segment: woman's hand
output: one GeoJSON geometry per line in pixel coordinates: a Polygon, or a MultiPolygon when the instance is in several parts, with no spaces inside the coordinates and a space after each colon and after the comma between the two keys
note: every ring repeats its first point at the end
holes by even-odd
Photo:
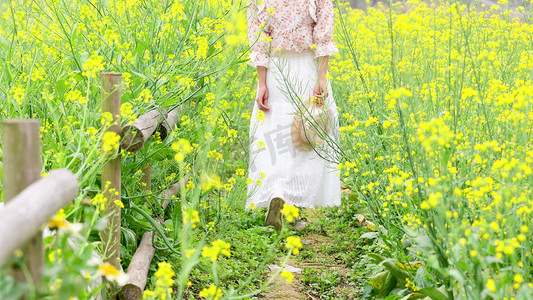
{"type": "Polygon", "coordinates": [[[259,81],[258,87],[256,101],[260,110],[267,112],[269,111],[268,100],[268,89],[266,83],[266,78],[267,68],[263,66],[257,66],[258,83],[259,81]]]}
{"type": "Polygon", "coordinates": [[[327,86],[327,79],[324,78],[320,78],[315,85],[313,93],[313,97],[318,98],[323,100],[323,99],[327,98],[327,91],[328,93],[327,86]]]}
{"type": "Polygon", "coordinates": [[[268,105],[268,87],[267,89],[266,85],[259,85],[257,93],[256,101],[258,105],[259,109],[265,112],[268,112],[270,109],[268,105]]]}
{"type": "Polygon", "coordinates": [[[329,56],[323,56],[318,58],[318,80],[315,85],[313,95],[317,100],[317,104],[322,105],[327,97],[328,89],[328,84],[327,77],[329,60],[329,56]]]}

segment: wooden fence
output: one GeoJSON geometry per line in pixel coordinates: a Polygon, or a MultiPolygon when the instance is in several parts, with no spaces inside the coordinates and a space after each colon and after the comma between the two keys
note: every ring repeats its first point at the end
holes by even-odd
{"type": "MultiPolygon", "coordinates": [[[[78,190],[78,182],[73,173],[67,170],[54,170],[41,179],[40,139],[39,138],[40,124],[39,120],[4,120],[3,125],[3,178],[4,198],[7,204],[0,213],[0,264],[1,267],[15,250],[21,248],[26,258],[33,282],[39,281],[44,259],[41,228],[56,212],[75,198],[78,190]]],[[[133,123],[120,128],[121,84],[122,75],[118,73],[101,73],[102,95],[102,113],[110,113],[113,119],[106,130],[121,135],[121,148],[132,153],[141,150],[148,138],[158,131],[161,139],[165,139],[172,131],[178,120],[179,110],[152,110],[141,116],[133,123]]],[[[121,155],[117,155],[102,167],[102,190],[108,201],[103,215],[110,215],[108,225],[100,234],[102,242],[102,253],[104,260],[120,269],[121,229],[121,209],[116,200],[121,200],[121,155]]],[[[154,232],[145,232],[127,271],[130,280],[119,292],[120,299],[141,299],[147,280],[148,271],[155,252],[152,243],[154,232]]],[[[184,178],[161,193],[158,198],[167,200],[160,203],[163,209],[167,207],[172,196],[177,195],[180,187],[184,186],[188,179],[184,178]]],[[[144,170],[145,191],[151,190],[151,170],[149,165],[144,170]]],[[[14,277],[21,282],[26,280],[21,272],[14,272],[14,277]]],[[[156,219],[159,225],[164,222],[161,216],[156,219]]]]}
{"type": "MultiPolygon", "coordinates": [[[[39,281],[44,260],[41,226],[62,207],[75,198],[78,190],[78,182],[73,173],[67,170],[54,170],[45,177],[41,179],[40,135],[40,122],[36,120],[5,120],[2,122],[3,130],[3,189],[6,205],[0,213],[0,260],[0,267],[15,250],[20,248],[27,259],[27,267],[34,283],[39,281]]],[[[24,281],[25,277],[21,270],[13,270],[14,277],[20,281],[24,281]]]]}

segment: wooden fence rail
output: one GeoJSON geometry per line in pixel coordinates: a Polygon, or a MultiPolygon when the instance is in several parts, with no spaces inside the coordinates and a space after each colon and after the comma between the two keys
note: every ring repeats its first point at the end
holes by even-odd
{"type": "Polygon", "coordinates": [[[155,109],[146,113],[141,116],[132,124],[128,124],[123,127],[121,133],[121,147],[125,150],[131,152],[135,152],[140,150],[143,146],[146,141],[156,130],[158,126],[162,121],[164,117],[165,111],[160,111],[155,109]]]}
{"type": "MultiPolygon", "coordinates": [[[[22,246],[26,243],[33,237],[40,232],[41,227],[60,209],[74,199],[78,191],[78,181],[73,173],[64,169],[58,169],[50,172],[46,177],[39,180],[29,186],[11,200],[0,213],[0,256],[0,265],[3,265],[7,259],[14,251],[22,246]]],[[[42,240],[42,234],[36,237],[42,240]]]]}
{"type": "MultiPolygon", "coordinates": [[[[138,300],[142,299],[143,292],[147,282],[147,277],[151,263],[156,250],[152,244],[153,239],[157,235],[152,231],[146,231],[143,235],[140,243],[127,269],[127,274],[129,279],[127,284],[121,288],[119,295],[119,299],[130,300],[138,300]]],[[[173,196],[177,195],[180,189],[185,187],[190,177],[186,176],[178,182],[172,185],[158,196],[162,201],[159,202],[164,212],[173,196]]],[[[159,216],[156,221],[160,227],[164,222],[163,216],[159,216]]]]}
{"type": "Polygon", "coordinates": [[[164,109],[160,110],[156,109],[149,111],[141,116],[134,122],[123,127],[121,133],[122,138],[121,141],[121,148],[130,152],[136,152],[141,150],[148,138],[152,136],[156,131],[159,132],[161,140],[166,139],[177,123],[179,115],[179,109],[176,108],[168,112],[164,109]]]}
{"type": "MultiPolygon", "coordinates": [[[[0,213],[0,261],[1,266],[13,251],[20,248],[27,260],[27,266],[33,282],[39,282],[44,259],[41,228],[44,223],[63,206],[75,198],[78,188],[78,181],[70,171],[64,170],[53,171],[45,178],[41,179],[40,120],[21,120],[11,119],[2,121],[3,163],[3,189],[6,205],[0,213]]],[[[18,281],[25,281],[25,277],[21,270],[12,270],[12,274],[18,281]]]]}

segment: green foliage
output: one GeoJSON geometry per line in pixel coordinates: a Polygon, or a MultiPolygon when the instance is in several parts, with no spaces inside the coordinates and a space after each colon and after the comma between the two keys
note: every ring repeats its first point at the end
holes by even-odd
{"type": "Polygon", "coordinates": [[[432,6],[413,0],[409,4],[393,3],[379,9],[369,8],[367,13],[340,8],[340,28],[337,32],[341,47],[341,58],[333,61],[330,69],[337,83],[356,77],[354,84],[334,86],[341,111],[341,143],[344,147],[342,170],[345,184],[366,204],[370,213],[368,217],[376,224],[378,241],[382,246],[376,258],[382,268],[366,290],[366,294],[392,298],[423,295],[436,299],[486,299],[510,297],[529,297],[532,287],[522,279],[531,276],[530,239],[526,237],[531,229],[530,199],[533,191],[527,181],[531,180],[532,151],[529,146],[531,126],[530,111],[533,95],[530,58],[531,40],[522,37],[532,35],[530,3],[520,9],[520,19],[510,17],[514,13],[504,4],[483,11],[474,3],[432,6]]]}

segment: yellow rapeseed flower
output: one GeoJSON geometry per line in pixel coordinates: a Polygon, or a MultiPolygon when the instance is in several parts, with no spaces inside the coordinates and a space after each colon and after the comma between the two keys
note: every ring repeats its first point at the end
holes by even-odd
{"type": "Polygon", "coordinates": [[[303,246],[301,242],[299,237],[289,236],[286,240],[286,248],[290,250],[292,249],[292,253],[295,254],[299,254],[299,248],[300,250],[303,246]]]}
{"type": "Polygon", "coordinates": [[[188,224],[190,223],[192,228],[196,228],[196,223],[200,222],[199,212],[196,210],[191,209],[193,208],[184,208],[183,211],[183,222],[184,224],[188,224]]]}
{"type": "Polygon", "coordinates": [[[486,283],[486,285],[487,289],[491,292],[495,292],[496,291],[496,287],[495,283],[493,279],[488,279],[486,283]]]}
{"type": "Polygon", "coordinates": [[[216,261],[219,255],[221,254],[226,256],[229,257],[231,256],[230,248],[230,244],[222,240],[218,239],[212,243],[212,247],[209,247],[205,246],[202,251],[202,256],[205,258],[210,258],[212,262],[213,261],[216,261]]]}
{"type": "Polygon", "coordinates": [[[103,62],[103,56],[100,56],[96,54],[92,54],[89,58],[84,64],[83,62],[83,70],[82,74],[83,76],[95,78],[100,75],[100,74],[105,68],[105,66],[103,62]]]}
{"type": "Polygon", "coordinates": [[[209,175],[205,173],[202,173],[200,177],[200,188],[205,191],[207,191],[211,189],[212,188],[218,189],[222,188],[223,185],[218,175],[213,173],[209,175]]]}
{"type": "Polygon", "coordinates": [[[199,294],[199,296],[205,298],[209,300],[217,300],[221,298],[222,296],[222,290],[218,288],[213,284],[211,284],[209,288],[204,288],[199,294]]]}
{"type": "Polygon", "coordinates": [[[127,275],[123,272],[119,270],[115,267],[109,263],[106,262],[98,266],[97,273],[98,274],[106,278],[107,280],[115,282],[120,286],[124,285],[127,281],[127,275]]]}
{"type": "Polygon", "coordinates": [[[298,218],[299,216],[299,210],[297,207],[285,204],[284,204],[282,209],[281,212],[286,218],[288,222],[292,222],[294,218],[298,218]]]}
{"type": "Polygon", "coordinates": [[[153,295],[155,299],[172,299],[172,287],[174,280],[175,273],[172,269],[172,267],[169,263],[165,262],[159,262],[157,271],[154,274],[156,278],[155,287],[154,292],[153,290],[153,295]]]}
{"type": "Polygon", "coordinates": [[[156,282],[156,286],[158,281],[160,282],[160,285],[171,286],[174,282],[173,278],[175,274],[170,264],[166,262],[159,262],[157,271],[153,274],[155,275],[157,279],[156,282]]]}
{"type": "Polygon", "coordinates": [[[519,284],[523,282],[524,280],[522,275],[518,273],[516,274],[515,274],[513,278],[514,282],[518,283],[519,284]]]}
{"type": "Polygon", "coordinates": [[[101,211],[105,210],[106,204],[108,200],[103,194],[99,193],[93,198],[92,203],[94,205],[101,211]]]}
{"type": "Polygon", "coordinates": [[[109,132],[104,133],[103,137],[102,138],[102,149],[104,153],[111,153],[116,151],[119,147],[120,136],[114,132],[109,131],[109,132]]]}
{"type": "Polygon", "coordinates": [[[422,201],[420,207],[421,209],[428,210],[431,208],[430,204],[426,201],[422,201]]]}
{"type": "Polygon", "coordinates": [[[500,228],[497,222],[494,221],[489,224],[489,225],[491,229],[495,231],[499,231],[500,229],[500,228]]]}
{"type": "Polygon", "coordinates": [[[188,140],[184,139],[180,139],[179,141],[172,144],[171,147],[176,153],[174,157],[176,161],[181,162],[180,163],[184,161],[185,156],[191,152],[192,152],[193,148],[188,140]]]}
{"type": "Polygon", "coordinates": [[[294,277],[293,273],[286,270],[283,270],[281,274],[282,277],[286,279],[287,283],[291,283],[294,278],[294,277]]]}

